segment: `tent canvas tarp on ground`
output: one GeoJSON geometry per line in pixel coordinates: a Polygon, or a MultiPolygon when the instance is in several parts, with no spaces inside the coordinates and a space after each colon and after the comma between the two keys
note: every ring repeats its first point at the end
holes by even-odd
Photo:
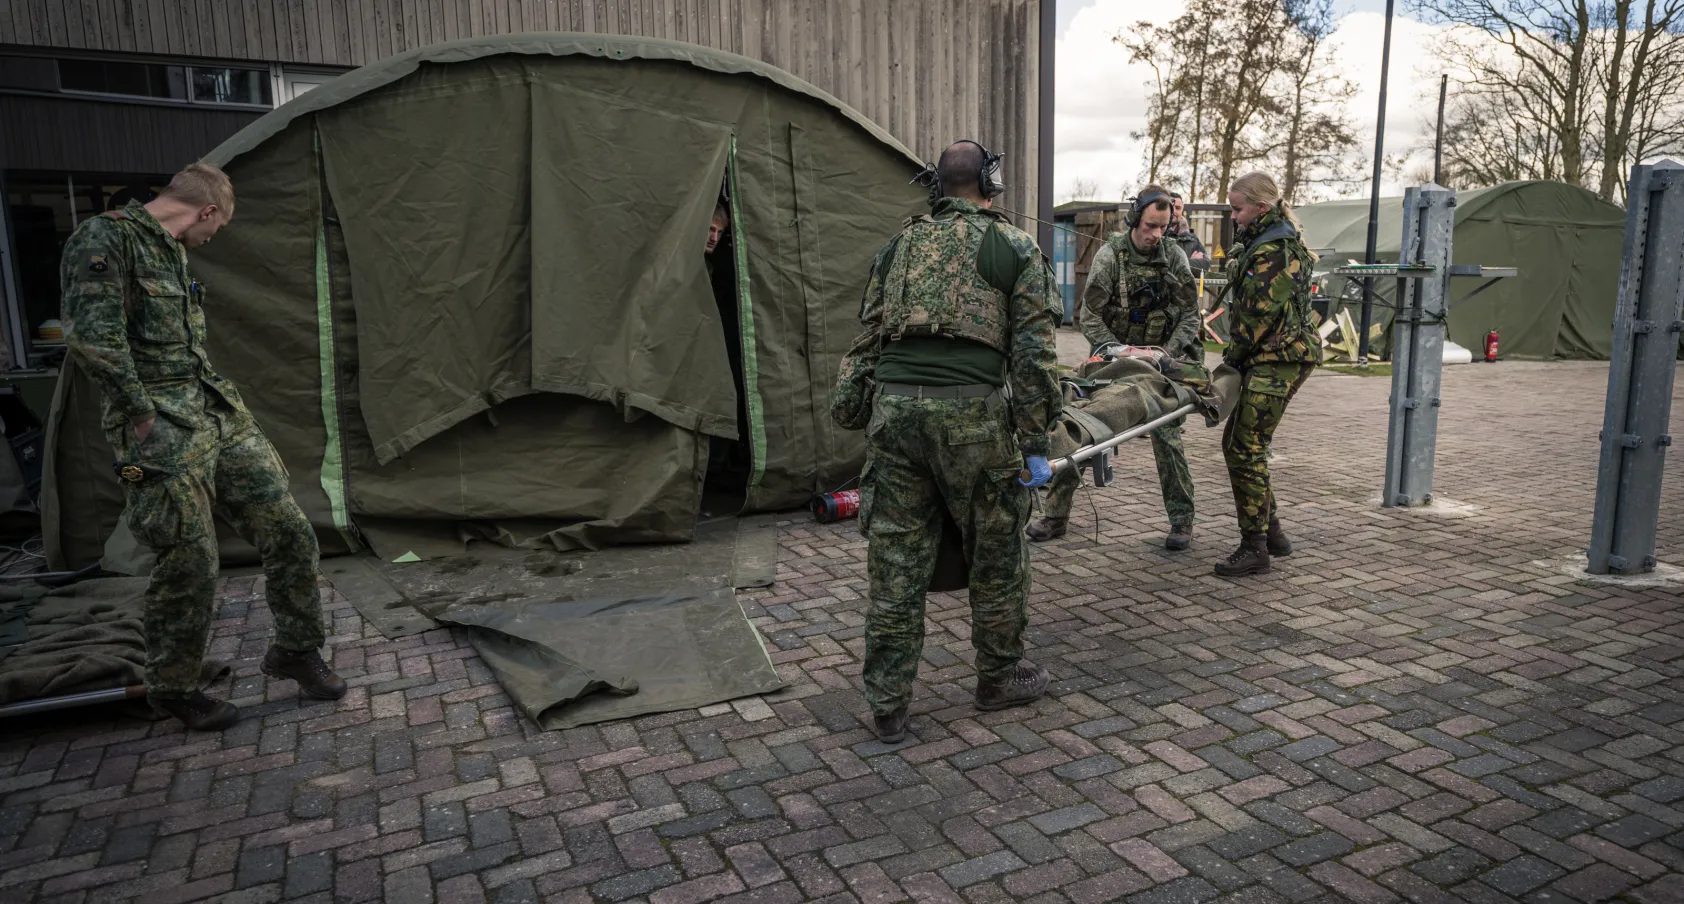
{"type": "MultiPolygon", "coordinates": [[[[208,155],[230,173],[238,195],[234,224],[192,256],[195,275],[207,286],[212,363],[235,382],[290,470],[292,490],[331,554],[353,547],[359,526],[400,536],[469,526],[506,542],[563,549],[690,538],[701,502],[711,436],[748,445],[747,509],[789,508],[857,473],[863,444],[831,423],[825,404],[840,356],[857,332],[858,296],[872,256],[906,215],[921,211],[922,190],[906,184],[918,161],[888,134],[832,97],[780,70],[743,57],[676,42],[569,34],[531,34],[462,40],[408,52],[349,73],[264,116],[208,155]],[[732,308],[718,309],[701,247],[723,178],[731,185],[730,261],[738,287],[732,308]],[[725,330],[739,347],[743,418],[725,330]]],[[[55,568],[97,561],[122,509],[93,383],[70,365],[61,380],[50,427],[45,533],[55,568]]]]}
{"type": "MultiPolygon", "coordinates": [[[[1607,359],[1610,355],[1626,212],[1583,188],[1549,181],[1519,181],[1457,193],[1453,242],[1453,263],[1518,267],[1520,274],[1450,307],[1449,338],[1468,349],[1482,350],[1486,332],[1498,329],[1502,356],[1529,358],[1607,359]]],[[[1312,204],[1296,209],[1308,244],[1319,252],[1318,272],[1364,259],[1369,201],[1365,199],[1312,204]]],[[[1376,260],[1397,261],[1402,228],[1402,198],[1381,198],[1376,260]]],[[[1386,354],[1397,280],[1375,279],[1374,323],[1387,325],[1376,348],[1386,354]]],[[[1477,288],[1482,280],[1455,277],[1451,282],[1452,302],[1477,288]]],[[[1328,292],[1336,297],[1347,288],[1343,277],[1330,277],[1328,292]]]]}

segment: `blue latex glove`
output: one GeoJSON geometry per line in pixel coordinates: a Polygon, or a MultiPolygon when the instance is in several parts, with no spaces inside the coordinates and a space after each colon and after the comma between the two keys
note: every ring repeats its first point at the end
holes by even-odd
{"type": "Polygon", "coordinates": [[[1030,479],[1024,480],[1020,475],[1019,482],[1027,487],[1036,488],[1043,486],[1051,479],[1053,473],[1048,459],[1043,456],[1025,456],[1025,463],[1030,479]]]}

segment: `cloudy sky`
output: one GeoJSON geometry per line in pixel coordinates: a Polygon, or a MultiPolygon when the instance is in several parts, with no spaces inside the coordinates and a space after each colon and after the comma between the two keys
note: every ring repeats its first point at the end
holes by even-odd
{"type": "MultiPolygon", "coordinates": [[[[1174,19],[1183,9],[1182,0],[1059,0],[1055,130],[1055,197],[1062,202],[1078,178],[1099,184],[1103,199],[1116,199],[1137,186],[1145,164],[1145,149],[1128,134],[1143,127],[1150,69],[1129,63],[1126,50],[1111,42],[1111,36],[1143,19],[1161,23],[1174,19]]],[[[1443,28],[1410,19],[1399,2],[1394,17],[1385,140],[1388,155],[1412,146],[1431,133],[1439,75],[1427,47],[1443,28]]],[[[1377,107],[1385,0],[1338,0],[1334,60],[1359,91],[1347,111],[1357,126],[1364,156],[1371,164],[1377,107]]],[[[1389,179],[1382,184],[1385,194],[1401,194],[1403,186],[1389,179]]]]}

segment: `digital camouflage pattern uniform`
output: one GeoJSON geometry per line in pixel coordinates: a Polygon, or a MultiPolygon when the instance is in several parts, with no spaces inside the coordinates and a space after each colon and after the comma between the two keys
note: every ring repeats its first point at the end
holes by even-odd
{"type": "MultiPolygon", "coordinates": [[[[1137,346],[1160,346],[1181,359],[1202,362],[1203,352],[1198,340],[1199,318],[1194,275],[1184,252],[1174,240],[1162,239],[1152,253],[1143,255],[1134,249],[1129,233],[1113,233],[1095,254],[1083,293],[1077,324],[1094,349],[1114,341],[1137,346]]],[[[1152,431],[1151,438],[1166,513],[1172,526],[1191,527],[1195,519],[1194,488],[1178,422],[1152,431]]],[[[1046,518],[1068,518],[1080,480],[1080,469],[1070,468],[1058,473],[1047,487],[1046,518]]]]}
{"type": "Polygon", "coordinates": [[[945,513],[957,524],[969,569],[972,639],[979,682],[1010,681],[1022,656],[1030,578],[1028,548],[1023,533],[1029,514],[1030,490],[1018,482],[1025,456],[1048,454],[1048,430],[1063,409],[1056,376],[1055,327],[1063,312],[1051,269],[1031,237],[1007,223],[1003,216],[965,200],[944,197],[925,217],[915,218],[875,257],[862,304],[864,330],[844,357],[832,399],[832,416],[846,429],[866,428],[867,458],[861,480],[860,532],[869,540],[868,560],[871,600],[866,622],[865,689],[872,712],[881,717],[910,702],[924,637],[925,596],[932,577],[945,513]],[[934,335],[981,342],[1005,355],[1009,402],[997,392],[985,398],[918,398],[881,392],[873,376],[884,344],[904,336],[934,335]]]}
{"type": "Polygon", "coordinates": [[[132,533],[157,554],[145,602],[146,686],[154,698],[184,698],[196,689],[211,618],[219,560],[212,508],[224,515],[262,554],[278,646],[293,653],[314,650],[325,642],[317,583],[318,548],[313,531],[288,491],[287,475],[279,457],[242,402],[236,388],[213,370],[205,350],[204,290],[190,274],[185,247],[135,201],[121,212],[85,219],[67,241],[60,264],[66,342],[70,352],[103,389],[103,429],[116,452],[126,500],[125,516],[132,533]],[[132,426],[152,415],[156,421],[146,441],[138,441],[132,426]]]}
{"type": "Polygon", "coordinates": [[[1225,428],[1223,448],[1232,483],[1241,531],[1248,534],[1264,533],[1277,512],[1267,462],[1269,444],[1289,402],[1321,359],[1321,340],[1312,323],[1309,299],[1313,260],[1293,226],[1276,207],[1240,232],[1228,263],[1230,340],[1224,352],[1224,361],[1242,374],[1243,388],[1238,406],[1225,428]]]}

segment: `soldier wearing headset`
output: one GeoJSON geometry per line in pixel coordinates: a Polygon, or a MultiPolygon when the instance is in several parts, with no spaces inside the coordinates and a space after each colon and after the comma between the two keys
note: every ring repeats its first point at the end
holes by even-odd
{"type": "MultiPolygon", "coordinates": [[[[1112,234],[1095,254],[1083,293],[1077,324],[1095,349],[1114,343],[1160,347],[1178,359],[1202,361],[1195,279],[1185,252],[1177,242],[1165,238],[1173,219],[1173,196],[1164,188],[1151,184],[1140,191],[1124,219],[1129,231],[1112,234]]],[[[1190,545],[1195,515],[1193,483],[1182,443],[1180,423],[1171,423],[1152,432],[1152,444],[1170,528],[1164,544],[1168,550],[1186,550],[1190,545]]],[[[1060,472],[1049,484],[1046,514],[1027,530],[1031,539],[1040,543],[1065,535],[1079,477],[1076,468],[1060,472]]]]}
{"type": "Polygon", "coordinates": [[[1028,546],[1024,537],[1033,489],[1050,478],[1048,430],[1063,409],[1057,378],[1055,328],[1062,309],[1051,268],[1032,238],[991,207],[1003,190],[999,156],[968,139],[952,145],[916,179],[930,188],[931,213],[909,219],[873,261],[862,301],[862,333],[844,357],[830,403],[833,417],[844,429],[865,429],[867,458],[861,481],[860,531],[867,538],[870,602],[865,622],[864,689],[879,739],[892,743],[904,737],[923,643],[925,602],[944,535],[956,534],[966,563],[976,668],[975,705],[984,711],[1022,705],[1042,697],[1050,679],[1046,670],[1023,659],[1030,575],[1028,546]]]}

